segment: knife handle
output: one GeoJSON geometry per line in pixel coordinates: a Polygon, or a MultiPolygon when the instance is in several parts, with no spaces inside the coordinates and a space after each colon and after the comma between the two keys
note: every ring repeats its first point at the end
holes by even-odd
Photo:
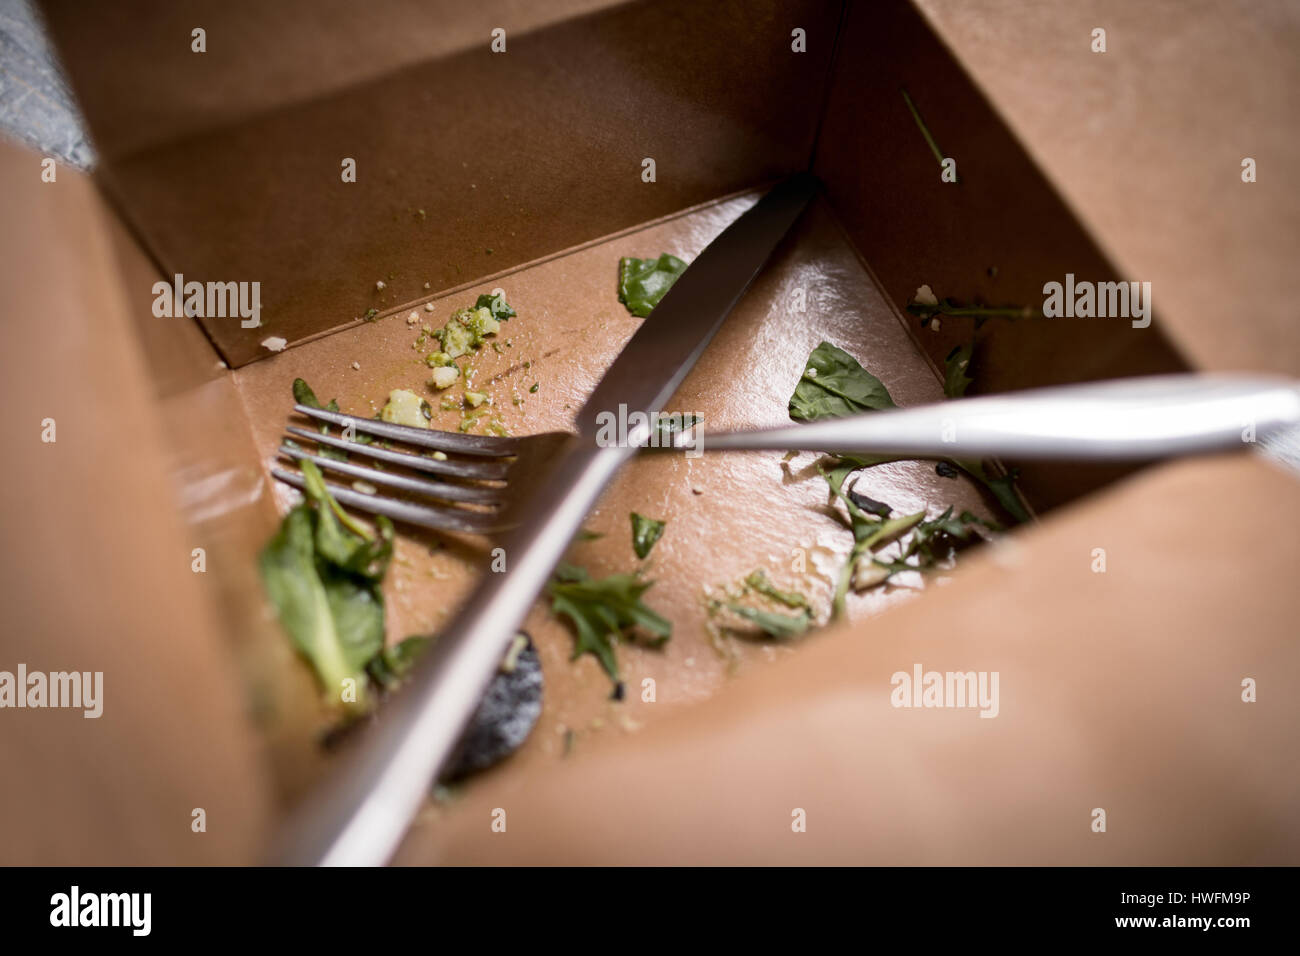
{"type": "Polygon", "coordinates": [[[1300,388],[1294,380],[1261,375],[1183,374],[1054,387],[951,401],[905,409],[880,411],[771,429],[699,436],[701,450],[781,449],[915,457],[972,458],[1003,456],[1013,459],[1147,460],[1237,448],[1289,426],[1300,425],[1300,388]]]}
{"type": "Polygon", "coordinates": [[[381,865],[390,858],[476,709],[515,634],[605,486],[634,449],[596,446],[577,439],[529,497],[529,513],[504,543],[508,573],[485,572],[449,626],[416,665],[406,683],[369,728],[338,757],[330,775],[282,831],[270,856],[277,865],[381,865]]]}

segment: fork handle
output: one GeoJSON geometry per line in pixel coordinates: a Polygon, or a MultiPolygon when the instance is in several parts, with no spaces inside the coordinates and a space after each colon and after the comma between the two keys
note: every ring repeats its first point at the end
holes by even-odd
{"type": "Polygon", "coordinates": [[[1294,380],[1260,375],[1180,374],[1046,388],[866,414],[764,430],[700,435],[700,446],[704,451],[774,449],[928,457],[1105,460],[1149,460],[1239,447],[1280,428],[1300,424],[1300,388],[1294,380]]]}

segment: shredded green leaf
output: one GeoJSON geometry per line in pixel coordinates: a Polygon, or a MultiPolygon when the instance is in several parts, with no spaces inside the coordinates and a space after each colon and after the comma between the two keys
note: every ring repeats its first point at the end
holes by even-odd
{"type": "Polygon", "coordinates": [[[727,608],[733,613],[757,626],[761,631],[771,637],[779,639],[788,639],[804,633],[812,623],[812,615],[810,610],[806,608],[797,614],[789,614],[761,609],[735,603],[727,604],[727,608]]]}
{"type": "Polygon", "coordinates": [[[969,368],[973,352],[973,343],[954,347],[945,360],[945,378],[943,387],[945,395],[950,398],[959,398],[964,396],[973,379],[969,374],[969,368]]]}
{"type": "MultiPolygon", "coordinates": [[[[846,416],[895,406],[885,386],[844,351],[824,341],[810,354],[806,369],[789,402],[790,417],[797,421],[814,421],[821,418],[846,416]],[[830,388],[824,387],[828,377],[831,383],[830,388]]],[[[988,489],[1002,507],[1020,524],[1031,518],[1014,489],[1015,469],[1005,476],[991,478],[980,462],[955,459],[951,461],[988,489]]],[[[842,463],[828,474],[838,477],[838,484],[833,487],[836,492],[847,476],[854,471],[871,465],[907,459],[896,455],[873,456],[841,454],[835,456],[842,463]]]]}
{"type": "Polygon", "coordinates": [[[774,586],[763,569],[756,569],[745,578],[745,584],[753,590],[780,603],[792,608],[809,608],[809,604],[806,598],[801,593],[790,591],[782,591],[774,586]]]}
{"type": "Polygon", "coordinates": [[[634,629],[645,635],[650,646],[660,646],[671,637],[672,624],[647,607],[640,599],[653,584],[627,573],[612,574],[602,579],[591,579],[585,569],[562,563],[548,586],[554,614],[569,618],[575,630],[574,660],[584,653],[594,654],[616,685],[620,679],[615,649],[619,636],[634,629]]]}
{"type": "Polygon", "coordinates": [[[645,517],[633,511],[630,516],[631,520],[633,548],[638,558],[645,559],[648,555],[665,530],[666,522],[645,517]]]}

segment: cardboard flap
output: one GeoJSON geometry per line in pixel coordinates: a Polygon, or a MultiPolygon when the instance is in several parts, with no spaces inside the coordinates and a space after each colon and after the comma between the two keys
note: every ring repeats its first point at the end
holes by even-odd
{"type": "Polygon", "coordinates": [[[526,777],[499,776],[411,832],[398,859],[404,863],[549,864],[1122,865],[1287,864],[1300,849],[1294,811],[1300,792],[1293,740],[1300,701],[1276,680],[1300,667],[1294,632],[1300,600],[1287,579],[1300,554],[1292,529],[1300,518],[1300,484],[1258,455],[1243,455],[1156,469],[970,560],[948,585],[874,618],[810,636],[793,659],[739,679],[712,699],[638,733],[585,740],[568,761],[526,777]],[[897,673],[912,674],[949,673],[998,674],[996,712],[973,700],[965,706],[894,706],[897,673]],[[1203,525],[1187,517],[1218,511],[1226,493],[1234,502],[1232,520],[1220,524],[1209,544],[1203,525]],[[508,812],[510,838],[503,840],[483,823],[498,806],[508,812]],[[1108,833],[1092,831],[1097,807],[1108,813],[1108,833]],[[1259,685],[1255,703],[1243,698],[1246,677],[1259,685]],[[805,813],[805,832],[792,831],[796,809],[805,813]],[[1106,550],[1105,572],[1097,572],[1097,547],[1106,550]]]}
{"type": "MultiPolygon", "coordinates": [[[[191,282],[260,282],[261,328],[244,328],[238,319],[204,316],[207,332],[232,366],[269,354],[259,344],[270,336],[299,341],[762,182],[808,166],[839,10],[825,3],[732,2],[713,4],[667,1],[615,6],[532,29],[517,29],[508,4],[497,10],[508,34],[506,52],[494,53],[476,14],[460,26],[479,41],[463,48],[438,47],[396,69],[354,75],[348,84],[301,82],[312,96],[221,92],[234,75],[297,88],[259,65],[282,34],[288,49],[277,70],[292,76],[331,74],[331,55],[353,41],[354,16],[303,15],[301,22],[237,6],[239,35],[253,37],[236,58],[223,47],[225,7],[212,7],[208,54],[192,54],[176,14],[165,14],[166,33],[150,17],[143,50],[137,35],[107,44],[77,8],[51,4],[51,23],[79,95],[87,100],[92,128],[108,137],[103,180],[167,274],[182,273],[191,282]],[[144,108],[119,103],[127,82],[136,91],[175,84],[187,91],[156,120],[163,135],[136,133],[154,121],[144,108]],[[187,111],[199,94],[234,103],[239,113],[214,126],[212,109],[191,124],[187,111]],[[112,96],[96,93],[100,78],[125,72],[112,96]],[[790,49],[795,27],[807,31],[807,53],[790,49]],[[151,58],[147,51],[169,42],[184,52],[151,58]],[[355,183],[343,178],[348,160],[355,161],[355,183]]],[[[452,18],[418,5],[364,11],[375,20],[362,47],[406,47],[431,27],[452,18]]]]}
{"type": "Polygon", "coordinates": [[[1158,320],[1197,367],[1219,370],[1257,369],[1300,375],[1300,323],[1286,286],[1300,238],[1300,196],[1291,173],[1300,165],[1300,136],[1296,135],[1294,95],[1300,84],[1300,6],[1278,0],[1239,6],[1189,5],[1178,0],[1027,4],[995,0],[914,0],[956,59],[974,77],[1040,167],[1128,280],[1150,281],[1158,320]],[[1254,160],[1254,182],[1243,181],[1245,160],[1254,160]],[[1105,30],[1105,52],[1094,51],[1097,29],[1105,30]]]}
{"type": "Polygon", "coordinates": [[[506,29],[508,40],[562,21],[619,5],[627,0],[552,0],[544,4],[507,0],[489,0],[468,4],[445,0],[374,0],[360,4],[346,0],[199,0],[182,4],[143,0],[91,5],[71,0],[40,0],[49,29],[58,44],[102,156],[109,162],[162,144],[249,121],[255,117],[375,81],[420,62],[442,58],[489,42],[493,28],[506,29]]]}
{"type": "Polygon", "coordinates": [[[11,358],[0,381],[6,461],[4,582],[5,634],[0,671],[101,673],[100,716],[87,720],[81,708],[5,709],[0,731],[8,778],[22,784],[0,788],[3,856],[8,863],[138,864],[188,861],[229,862],[253,859],[268,816],[267,780],[257,758],[261,746],[245,713],[238,679],[214,611],[216,574],[195,572],[195,540],[179,515],[152,382],[138,352],[100,199],[85,177],[61,167],[54,182],[42,182],[39,156],[0,142],[0,176],[6,184],[6,238],[0,268],[5,322],[0,323],[0,352],[11,358]],[[191,831],[194,808],[203,808],[219,836],[191,831]]]}

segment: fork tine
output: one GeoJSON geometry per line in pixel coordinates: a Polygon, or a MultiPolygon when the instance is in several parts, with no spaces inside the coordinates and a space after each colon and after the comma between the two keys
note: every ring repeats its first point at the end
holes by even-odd
{"type": "MultiPolygon", "coordinates": [[[[500,530],[507,525],[498,515],[471,511],[458,508],[415,504],[404,500],[364,494],[337,485],[326,484],[327,491],[341,504],[365,512],[385,515],[393,520],[434,530],[483,534],[500,530]]],[[[301,490],[306,483],[300,474],[273,467],[270,471],[275,478],[301,490]]]]}
{"type": "Polygon", "coordinates": [[[294,411],[306,416],[343,426],[354,425],[357,430],[414,445],[446,452],[486,457],[508,457],[517,453],[519,438],[461,434],[395,424],[374,419],[368,419],[317,408],[295,404],[294,411]]]}
{"type": "MultiPolygon", "coordinates": [[[[387,449],[371,444],[364,444],[287,425],[285,431],[294,436],[375,459],[434,474],[471,479],[494,480],[504,480],[509,468],[509,462],[492,460],[466,461],[442,461],[415,454],[387,449]]],[[[411,431],[422,431],[417,429],[407,429],[411,431]]]]}
{"type": "Polygon", "coordinates": [[[388,472],[314,454],[304,450],[281,446],[278,452],[289,459],[313,461],[320,469],[341,473],[363,480],[423,496],[444,500],[487,505],[499,504],[501,500],[501,489],[487,486],[473,486],[422,479],[388,472]]]}

